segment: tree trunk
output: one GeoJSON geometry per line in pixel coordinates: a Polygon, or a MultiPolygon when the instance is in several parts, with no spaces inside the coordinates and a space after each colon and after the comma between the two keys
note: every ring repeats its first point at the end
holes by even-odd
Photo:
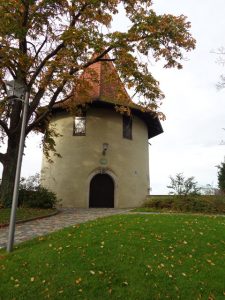
{"type": "Polygon", "coordinates": [[[6,154],[3,163],[3,168],[2,179],[0,195],[1,203],[2,203],[4,207],[11,207],[13,193],[14,185],[16,170],[17,160],[19,145],[19,134],[17,134],[13,136],[15,137],[10,137],[8,140],[8,146],[6,154]]]}

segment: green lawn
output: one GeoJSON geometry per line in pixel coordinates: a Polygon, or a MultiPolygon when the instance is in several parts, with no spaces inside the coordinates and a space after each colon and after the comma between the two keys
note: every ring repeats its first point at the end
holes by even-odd
{"type": "MultiPolygon", "coordinates": [[[[16,220],[18,221],[22,221],[34,218],[46,216],[56,212],[56,209],[43,209],[25,208],[18,208],[16,214],[16,220]]],[[[11,209],[9,208],[5,209],[1,208],[0,211],[0,226],[4,224],[8,224],[10,219],[10,215],[11,209]]]]}
{"type": "Polygon", "coordinates": [[[7,255],[4,251],[0,251],[0,299],[85,299],[89,300],[118,299],[140,300],[165,299],[187,299],[222,300],[225,296],[225,218],[212,216],[170,215],[130,215],[113,216],[65,229],[56,233],[18,245],[13,254],[7,255]]]}

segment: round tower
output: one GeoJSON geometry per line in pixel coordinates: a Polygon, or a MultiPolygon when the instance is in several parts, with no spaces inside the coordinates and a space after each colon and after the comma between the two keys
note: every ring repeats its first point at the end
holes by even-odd
{"type": "Polygon", "coordinates": [[[50,163],[43,156],[42,173],[42,181],[43,185],[56,193],[63,207],[110,207],[121,208],[136,207],[142,205],[149,190],[149,166],[148,139],[162,132],[162,128],[158,119],[153,113],[144,112],[142,108],[131,101],[122,84],[112,64],[113,63],[96,63],[93,67],[98,80],[94,80],[91,85],[91,90],[86,101],[82,103],[79,115],[71,115],[61,105],[55,106],[50,126],[54,126],[60,136],[55,139],[57,152],[63,157],[54,159],[54,163],[50,163]],[[113,86],[111,80],[106,80],[114,78],[113,86]],[[122,98],[122,102],[117,99],[122,98]]]}

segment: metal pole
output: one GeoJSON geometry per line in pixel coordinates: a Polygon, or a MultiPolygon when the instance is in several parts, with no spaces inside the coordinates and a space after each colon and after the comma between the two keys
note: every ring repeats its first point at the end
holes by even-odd
{"type": "Polygon", "coordinates": [[[29,94],[27,91],[25,94],[23,109],[22,123],[20,137],[19,148],[17,160],[17,164],[16,171],[14,187],[12,203],[12,204],[9,227],[9,233],[8,238],[7,251],[10,252],[13,250],[14,238],[15,229],[16,217],[16,212],[18,201],[19,187],[21,168],[22,160],[24,147],[25,135],[26,123],[27,117],[27,113],[29,101],[29,94]]]}

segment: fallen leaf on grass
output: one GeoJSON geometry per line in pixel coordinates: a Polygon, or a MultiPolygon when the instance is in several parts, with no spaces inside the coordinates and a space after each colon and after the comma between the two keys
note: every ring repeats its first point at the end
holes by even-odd
{"type": "Polygon", "coordinates": [[[81,284],[79,283],[83,280],[80,278],[76,279],[75,282],[77,284],[81,284]]]}
{"type": "Polygon", "coordinates": [[[215,264],[210,260],[208,259],[206,260],[210,265],[215,266],[215,264]]]}
{"type": "Polygon", "coordinates": [[[173,277],[171,273],[168,272],[170,271],[166,271],[166,273],[170,279],[171,278],[173,277]]]}
{"type": "Polygon", "coordinates": [[[166,266],[162,263],[158,265],[158,269],[164,268],[166,266]]]}

